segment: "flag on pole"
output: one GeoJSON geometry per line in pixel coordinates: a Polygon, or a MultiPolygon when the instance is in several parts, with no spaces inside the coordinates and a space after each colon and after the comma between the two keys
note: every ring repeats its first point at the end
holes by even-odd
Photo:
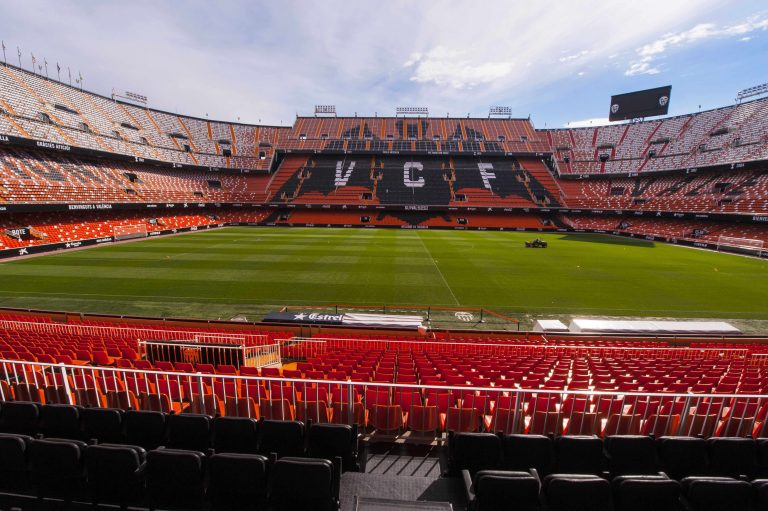
{"type": "Polygon", "coordinates": [[[37,62],[35,57],[33,53],[31,53],[32,63],[32,69],[33,73],[35,73],[35,69],[36,65],[37,62]]]}

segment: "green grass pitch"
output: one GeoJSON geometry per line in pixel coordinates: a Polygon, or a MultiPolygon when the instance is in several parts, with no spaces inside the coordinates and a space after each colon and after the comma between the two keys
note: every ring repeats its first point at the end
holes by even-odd
{"type": "Polygon", "coordinates": [[[524,241],[537,236],[531,233],[473,231],[295,228],[226,228],[30,258],[0,263],[0,305],[7,306],[91,312],[186,317],[231,317],[240,312],[255,320],[264,312],[286,305],[346,303],[451,306],[481,306],[507,313],[698,317],[768,319],[768,261],[603,235],[543,234],[549,249],[524,249],[524,241]]]}

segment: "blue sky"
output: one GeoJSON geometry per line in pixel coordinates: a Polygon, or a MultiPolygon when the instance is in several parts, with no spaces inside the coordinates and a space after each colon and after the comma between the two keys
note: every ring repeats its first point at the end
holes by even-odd
{"type": "Polygon", "coordinates": [[[537,127],[561,127],[569,122],[596,123],[607,116],[610,94],[672,84],[671,115],[731,104],[739,89],[768,82],[768,5],[765,1],[679,0],[611,1],[605,0],[391,1],[182,1],[8,0],[0,3],[0,30],[9,62],[17,63],[16,46],[22,50],[22,66],[30,68],[31,53],[49,62],[49,74],[55,76],[56,63],[82,73],[86,89],[108,95],[114,86],[147,95],[152,107],[215,119],[290,125],[297,114],[311,114],[315,104],[335,104],[340,115],[393,115],[397,106],[426,106],[434,116],[485,116],[490,105],[510,106],[517,117],[531,116],[537,127]]]}

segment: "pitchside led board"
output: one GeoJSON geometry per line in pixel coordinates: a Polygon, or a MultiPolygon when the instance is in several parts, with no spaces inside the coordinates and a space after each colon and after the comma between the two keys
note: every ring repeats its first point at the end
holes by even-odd
{"type": "Polygon", "coordinates": [[[662,87],[612,96],[611,101],[609,117],[609,121],[619,121],[623,120],[645,118],[654,116],[665,115],[668,113],[669,103],[671,91],[671,85],[662,87]]]}

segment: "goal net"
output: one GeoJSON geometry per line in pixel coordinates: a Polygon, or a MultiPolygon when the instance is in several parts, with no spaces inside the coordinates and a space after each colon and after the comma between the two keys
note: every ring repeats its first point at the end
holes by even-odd
{"type": "Polygon", "coordinates": [[[717,246],[718,250],[720,250],[725,247],[732,251],[736,251],[750,254],[760,256],[764,249],[764,241],[756,239],[743,238],[724,236],[718,236],[717,246]]]}
{"type": "Polygon", "coordinates": [[[116,242],[117,241],[139,238],[148,236],[147,229],[145,224],[132,224],[130,225],[117,225],[113,226],[113,236],[116,242]]]}

